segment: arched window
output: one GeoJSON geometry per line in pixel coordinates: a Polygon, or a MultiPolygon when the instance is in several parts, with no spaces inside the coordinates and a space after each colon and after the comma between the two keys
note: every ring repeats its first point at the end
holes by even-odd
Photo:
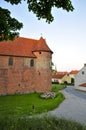
{"type": "Polygon", "coordinates": [[[10,57],[8,63],[9,66],[12,66],[13,64],[13,59],[14,58],[10,57]]]}
{"type": "Polygon", "coordinates": [[[30,61],[30,67],[33,67],[34,65],[34,60],[32,58],[30,61]]]}

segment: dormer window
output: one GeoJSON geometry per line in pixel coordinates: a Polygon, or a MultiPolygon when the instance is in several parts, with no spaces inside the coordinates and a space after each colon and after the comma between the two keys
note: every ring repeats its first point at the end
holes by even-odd
{"type": "Polygon", "coordinates": [[[30,67],[33,67],[34,65],[34,60],[32,58],[30,61],[30,67]]]}
{"type": "Polygon", "coordinates": [[[13,66],[13,59],[14,58],[10,57],[8,63],[9,66],[13,66]]]}

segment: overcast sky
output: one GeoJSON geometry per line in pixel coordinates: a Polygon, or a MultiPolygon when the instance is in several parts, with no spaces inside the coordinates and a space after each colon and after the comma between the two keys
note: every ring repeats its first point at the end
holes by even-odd
{"type": "Polygon", "coordinates": [[[41,35],[45,38],[48,45],[54,53],[53,52],[52,60],[55,65],[57,69],[57,71],[69,71],[77,69],[81,69],[86,61],[86,0],[71,0],[73,5],[75,9],[73,12],[68,12],[61,9],[56,9],[55,7],[52,11],[54,17],[54,21],[50,24],[46,23],[45,20],[38,20],[35,14],[28,12],[28,10],[26,2],[21,2],[23,3],[16,6],[13,6],[9,4],[3,0],[0,0],[0,6],[9,9],[11,12],[11,16],[16,18],[17,19],[21,22],[23,22],[23,29],[21,29],[20,34],[20,36],[30,38],[39,39],[41,35]]]}

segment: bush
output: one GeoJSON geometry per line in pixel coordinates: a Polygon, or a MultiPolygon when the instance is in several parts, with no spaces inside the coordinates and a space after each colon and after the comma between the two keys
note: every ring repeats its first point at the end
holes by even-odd
{"type": "Polygon", "coordinates": [[[5,119],[1,120],[0,121],[0,130],[86,130],[86,126],[82,126],[82,125],[76,122],[63,119],[59,119],[55,117],[49,116],[50,117],[47,116],[43,117],[39,118],[41,117],[36,117],[20,118],[17,119],[13,118],[15,119],[8,118],[4,120],[5,119]]]}

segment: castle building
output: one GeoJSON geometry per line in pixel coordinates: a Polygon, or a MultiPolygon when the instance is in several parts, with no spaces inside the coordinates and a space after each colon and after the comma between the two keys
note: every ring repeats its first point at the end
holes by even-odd
{"type": "Polygon", "coordinates": [[[26,38],[20,37],[14,39],[14,41],[9,41],[11,40],[0,42],[0,95],[12,94],[19,93],[24,93],[37,92],[41,92],[50,91],[51,89],[51,67],[52,53],[53,53],[46,43],[45,39],[42,37],[38,40],[26,38]]]}

